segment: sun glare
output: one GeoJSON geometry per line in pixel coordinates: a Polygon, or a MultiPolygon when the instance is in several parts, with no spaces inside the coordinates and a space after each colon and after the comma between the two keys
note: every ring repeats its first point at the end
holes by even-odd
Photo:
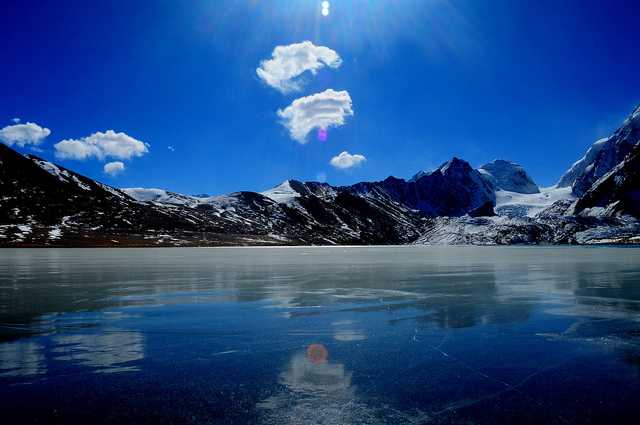
{"type": "Polygon", "coordinates": [[[330,5],[329,1],[323,1],[321,4],[321,12],[323,16],[328,16],[330,12],[330,5]]]}

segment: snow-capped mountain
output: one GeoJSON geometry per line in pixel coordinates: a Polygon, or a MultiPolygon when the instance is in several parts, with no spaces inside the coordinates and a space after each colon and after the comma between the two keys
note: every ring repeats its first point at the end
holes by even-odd
{"type": "Polygon", "coordinates": [[[295,200],[303,196],[316,196],[325,200],[334,200],[337,194],[337,190],[328,184],[325,183],[311,182],[304,183],[296,180],[287,180],[279,185],[271,189],[261,192],[261,194],[279,203],[288,204],[288,205],[293,204],[295,200]]]}
{"type": "Polygon", "coordinates": [[[640,111],[639,107],[612,136],[596,144],[562,177],[560,185],[540,189],[522,167],[509,161],[496,160],[475,170],[464,160],[454,158],[432,171],[418,173],[409,181],[391,176],[384,180],[337,187],[324,183],[288,180],[264,192],[237,192],[219,196],[191,196],[159,189],[132,188],[119,190],[32,155],[24,156],[0,143],[0,246],[196,246],[276,244],[438,244],[591,243],[640,243],[640,146],[638,142],[640,111]]]}
{"type": "Polygon", "coordinates": [[[505,191],[526,194],[540,193],[539,187],[527,173],[522,166],[510,161],[498,159],[483,165],[478,170],[485,175],[497,189],[505,191]]]}
{"type": "Polygon", "coordinates": [[[584,156],[577,161],[566,171],[557,184],[558,187],[571,187],[574,194],[581,197],[592,187],[595,182],[613,169],[628,156],[632,149],[640,140],[640,105],[611,136],[596,141],[587,151],[584,156]]]}

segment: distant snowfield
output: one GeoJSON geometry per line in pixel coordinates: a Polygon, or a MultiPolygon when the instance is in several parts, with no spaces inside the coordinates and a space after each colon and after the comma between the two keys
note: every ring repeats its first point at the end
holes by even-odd
{"type": "MultiPolygon", "coordinates": [[[[203,197],[179,194],[161,189],[153,188],[124,188],[120,190],[139,202],[150,202],[157,206],[171,209],[181,207],[191,208],[196,209],[202,206],[206,206],[208,211],[215,216],[220,217],[224,217],[228,222],[250,224],[254,222],[243,215],[242,208],[246,209],[246,205],[239,197],[239,193],[233,193],[228,195],[212,196],[203,197]]],[[[197,217],[191,216],[190,219],[193,220],[197,217]]]]}
{"type": "MultiPolygon", "coordinates": [[[[128,195],[137,200],[143,202],[166,202],[174,200],[175,198],[168,194],[168,192],[162,189],[148,188],[123,188],[119,190],[124,192],[128,195]]],[[[181,204],[185,202],[180,202],[181,204]]]]}
{"type": "Polygon", "coordinates": [[[231,196],[220,196],[202,197],[185,195],[155,188],[124,188],[120,190],[136,200],[142,202],[151,202],[162,205],[166,205],[185,206],[194,208],[198,205],[203,204],[215,205],[220,204],[227,204],[232,202],[234,198],[231,196]]]}
{"type": "Polygon", "coordinates": [[[552,186],[550,187],[540,188],[540,193],[526,194],[501,190],[496,191],[496,212],[500,215],[509,212],[503,215],[515,215],[525,217],[533,217],[559,200],[576,200],[571,187],[562,187],[552,186]]]}

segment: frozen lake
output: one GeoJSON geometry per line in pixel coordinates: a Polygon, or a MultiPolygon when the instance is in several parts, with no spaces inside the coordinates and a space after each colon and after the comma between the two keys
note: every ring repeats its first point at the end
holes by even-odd
{"type": "Polygon", "coordinates": [[[571,423],[621,423],[640,417],[640,248],[509,247],[318,247],[304,248],[0,250],[0,407],[4,423],[268,424],[571,423]]]}

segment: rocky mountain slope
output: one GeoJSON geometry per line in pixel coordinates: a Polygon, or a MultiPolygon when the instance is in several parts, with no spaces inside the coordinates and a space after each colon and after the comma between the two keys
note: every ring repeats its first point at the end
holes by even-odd
{"type": "Polygon", "coordinates": [[[626,158],[640,139],[640,105],[611,136],[596,141],[587,151],[584,156],[573,164],[560,179],[557,185],[559,187],[571,187],[574,194],[580,197],[586,193],[595,183],[599,179],[609,172],[626,158]]]}
{"type": "Polygon", "coordinates": [[[120,234],[129,237],[150,228],[165,230],[194,229],[193,223],[177,215],[168,215],[161,209],[141,204],[118,190],[31,155],[25,157],[0,143],[0,244],[43,245],[63,239],[74,245],[85,245],[85,240],[91,240],[90,245],[111,244],[113,234],[120,234]]]}
{"type": "Polygon", "coordinates": [[[636,143],[627,157],[610,171],[598,180],[594,184],[577,202],[575,206],[575,213],[582,215],[610,216],[629,215],[640,219],[640,143],[636,143]]]}
{"type": "Polygon", "coordinates": [[[476,169],[464,160],[454,158],[432,171],[422,171],[409,180],[390,177],[384,180],[338,187],[323,183],[288,180],[265,192],[238,192],[220,196],[191,196],[158,189],[133,188],[118,190],[32,155],[24,156],[0,143],[0,246],[192,246],[306,244],[489,244],[640,243],[640,144],[640,107],[623,124],[611,137],[598,142],[551,188],[540,188],[519,164],[497,159],[476,169]]]}
{"type": "Polygon", "coordinates": [[[392,177],[380,182],[368,183],[360,183],[343,189],[359,196],[384,196],[410,208],[417,210],[428,216],[461,216],[467,214],[472,216],[485,215],[493,215],[493,207],[495,203],[495,196],[494,189],[482,176],[480,172],[472,168],[468,162],[455,157],[431,172],[423,172],[408,181],[392,177]]]}

